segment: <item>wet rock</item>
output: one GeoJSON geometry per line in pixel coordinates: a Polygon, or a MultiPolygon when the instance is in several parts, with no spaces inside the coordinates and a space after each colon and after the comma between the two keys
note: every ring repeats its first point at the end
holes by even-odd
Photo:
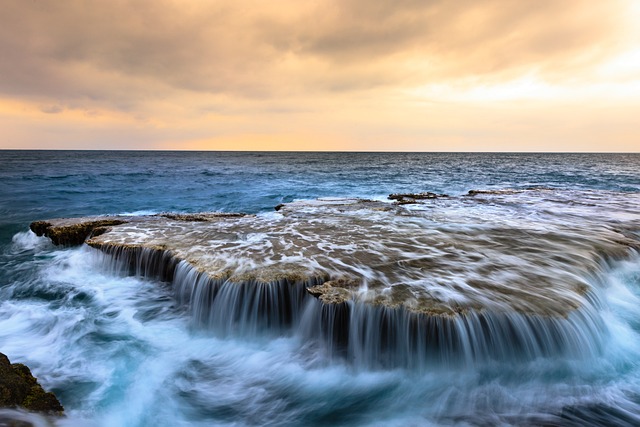
{"type": "Polygon", "coordinates": [[[207,212],[205,213],[182,214],[180,213],[164,213],[157,215],[162,217],[174,220],[192,222],[206,222],[219,219],[220,218],[237,218],[247,216],[243,213],[234,213],[212,212],[207,212]]]}
{"type": "Polygon", "coordinates": [[[500,189],[498,190],[470,190],[468,191],[467,196],[485,195],[507,195],[516,194],[522,191],[511,189],[500,189]]]}
{"type": "Polygon", "coordinates": [[[101,218],[99,219],[84,221],[79,221],[75,219],[66,223],[62,219],[55,223],[48,221],[36,221],[30,224],[30,228],[36,235],[49,237],[55,245],[77,245],[81,244],[88,238],[94,235],[98,235],[103,234],[107,231],[109,226],[118,225],[128,222],[122,219],[101,218]]]}
{"type": "Polygon", "coordinates": [[[433,199],[444,197],[449,197],[445,194],[438,194],[430,192],[423,192],[421,193],[400,193],[390,194],[388,197],[389,200],[395,200],[397,204],[411,204],[418,203],[418,200],[422,200],[433,199]]]}
{"type": "Polygon", "coordinates": [[[326,304],[339,304],[351,300],[353,296],[349,289],[350,287],[352,289],[358,287],[358,281],[347,279],[338,279],[333,281],[328,281],[322,284],[307,288],[307,292],[326,304]]]}
{"type": "Polygon", "coordinates": [[[54,394],[50,392],[46,392],[31,373],[28,367],[19,363],[11,364],[6,355],[0,353],[0,407],[9,408],[14,408],[21,407],[31,411],[55,415],[63,415],[64,409],[54,394]]]}
{"type": "MultiPolygon", "coordinates": [[[[604,325],[590,314],[597,299],[593,292],[608,261],[628,258],[640,243],[640,194],[555,192],[508,190],[490,193],[499,196],[453,197],[413,210],[389,202],[331,198],[299,201],[282,205],[280,215],[249,215],[242,217],[208,216],[205,222],[178,214],[122,218],[125,224],[92,228],[93,237],[85,243],[103,252],[132,274],[171,282],[180,292],[176,297],[190,309],[195,324],[229,333],[239,331],[281,331],[285,328],[299,328],[311,337],[318,335],[332,343],[330,348],[352,361],[371,356],[363,362],[372,366],[420,366],[424,363],[457,360],[512,360],[516,357],[536,358],[564,354],[572,356],[596,355],[605,343],[600,339],[604,325]]],[[[109,218],[56,219],[31,228],[52,235],[55,228],[109,218]]],[[[395,202],[435,199],[435,194],[392,195],[395,202]]],[[[487,194],[481,190],[471,190],[470,195],[487,194]]]]}
{"type": "MultiPolygon", "coordinates": [[[[32,230],[50,236],[66,235],[69,228],[88,229],[92,236],[86,243],[118,260],[123,259],[132,273],[171,281],[177,264],[183,263],[218,285],[232,283],[261,292],[274,289],[286,297],[294,284],[328,305],[349,301],[441,317],[454,316],[463,313],[496,312],[562,318],[583,307],[587,298],[587,278],[596,277],[605,261],[626,258],[630,249],[639,247],[637,232],[640,217],[632,208],[640,203],[636,196],[611,194],[589,195],[592,204],[602,203],[596,208],[586,205],[574,206],[575,194],[559,192],[544,194],[538,191],[516,191],[500,204],[486,208],[483,196],[477,202],[467,197],[450,197],[431,209],[411,210],[387,202],[336,198],[298,201],[281,206],[282,215],[172,214],[132,217],[103,217],[51,220],[32,224],[32,230]],[[532,202],[549,204],[544,217],[530,214],[532,202]],[[120,225],[100,226],[104,220],[123,221],[120,225]],[[356,284],[339,281],[345,277],[355,278],[356,284]],[[619,197],[618,205],[612,204],[613,197],[619,197]]],[[[396,201],[441,198],[433,193],[391,195],[396,201]]],[[[471,194],[484,194],[479,190],[472,190],[471,194]]]]}

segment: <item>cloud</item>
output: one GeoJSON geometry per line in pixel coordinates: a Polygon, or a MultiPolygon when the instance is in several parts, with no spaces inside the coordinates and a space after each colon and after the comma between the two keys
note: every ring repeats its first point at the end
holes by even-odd
{"type": "Polygon", "coordinates": [[[54,2],[17,0],[5,2],[0,25],[0,91],[9,94],[112,101],[121,109],[138,99],[154,98],[168,90],[198,91],[254,98],[284,96],[299,92],[364,90],[387,85],[420,84],[443,79],[500,75],[535,69],[544,75],[565,77],[568,72],[593,65],[618,45],[625,29],[621,7],[611,7],[617,2],[567,1],[474,0],[444,1],[341,0],[314,2],[283,1],[269,2],[190,2],[157,0],[94,2],[76,1],[54,2]]]}
{"type": "Polygon", "coordinates": [[[56,114],[60,113],[64,111],[64,107],[59,105],[48,105],[44,106],[41,106],[40,109],[43,113],[50,114],[56,114]]]}
{"type": "MultiPolygon", "coordinates": [[[[623,63],[609,69],[605,66],[611,58],[625,58],[625,52],[640,41],[634,26],[638,13],[630,10],[635,0],[596,2],[589,0],[429,0],[325,0],[302,2],[298,0],[248,1],[117,0],[93,2],[83,0],[45,1],[4,0],[0,22],[0,99],[16,101],[27,110],[35,110],[70,125],[91,118],[103,124],[114,119],[123,130],[131,126],[147,142],[170,130],[174,139],[182,132],[201,145],[209,135],[225,134],[228,142],[238,140],[232,135],[283,135],[293,122],[296,127],[289,142],[308,132],[357,135],[354,139],[366,140],[368,133],[353,126],[372,126],[391,138],[407,129],[416,129],[423,116],[412,94],[423,93],[428,102],[446,104],[449,114],[456,114],[450,103],[465,104],[467,95],[482,98],[490,91],[501,95],[485,97],[488,102],[509,100],[513,91],[528,94],[536,92],[515,83],[533,81],[533,87],[590,87],[622,74],[631,84],[639,77],[623,63]]],[[[575,94],[577,90],[551,90],[547,93],[575,94]]],[[[416,130],[416,135],[431,137],[437,133],[416,130]]],[[[452,126],[444,116],[432,114],[452,126]]],[[[62,134],[62,122],[54,130],[62,134]]]]}

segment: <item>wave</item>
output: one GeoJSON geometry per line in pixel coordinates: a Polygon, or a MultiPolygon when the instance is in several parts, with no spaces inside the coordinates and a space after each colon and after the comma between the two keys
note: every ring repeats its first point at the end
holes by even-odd
{"type": "Polygon", "coordinates": [[[9,250],[14,253],[20,252],[29,251],[41,250],[45,248],[52,247],[51,241],[37,236],[33,231],[17,232],[12,238],[12,244],[9,250]]]}

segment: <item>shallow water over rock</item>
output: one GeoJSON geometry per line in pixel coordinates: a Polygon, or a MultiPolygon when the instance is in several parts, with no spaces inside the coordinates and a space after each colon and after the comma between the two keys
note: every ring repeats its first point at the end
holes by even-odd
{"type": "Polygon", "coordinates": [[[355,199],[322,199],[281,205],[277,213],[259,215],[223,214],[160,215],[132,217],[108,217],[51,220],[32,224],[34,231],[64,239],[65,232],[75,237],[80,229],[89,237],[87,244],[107,254],[106,263],[126,273],[172,282],[177,300],[190,309],[195,323],[228,336],[290,331],[323,341],[334,353],[368,366],[423,366],[429,363],[473,363],[480,360],[526,358],[557,355],[588,356],[601,352],[603,325],[598,313],[598,286],[607,263],[631,256],[640,243],[634,230],[640,229],[640,198],[636,195],[531,189],[518,191],[475,191],[466,196],[416,199],[409,209],[403,204],[355,199]]]}

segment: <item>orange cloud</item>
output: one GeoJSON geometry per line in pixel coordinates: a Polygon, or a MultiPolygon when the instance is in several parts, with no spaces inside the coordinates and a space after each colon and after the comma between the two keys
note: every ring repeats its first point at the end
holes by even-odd
{"type": "Polygon", "coordinates": [[[640,105],[639,31],[635,29],[640,9],[633,0],[595,2],[588,0],[462,0],[454,2],[442,0],[349,0],[248,2],[145,0],[88,3],[80,0],[57,2],[11,0],[4,2],[0,23],[0,117],[5,135],[0,147],[121,147],[246,149],[459,150],[640,150],[640,140],[632,128],[640,105]]]}

